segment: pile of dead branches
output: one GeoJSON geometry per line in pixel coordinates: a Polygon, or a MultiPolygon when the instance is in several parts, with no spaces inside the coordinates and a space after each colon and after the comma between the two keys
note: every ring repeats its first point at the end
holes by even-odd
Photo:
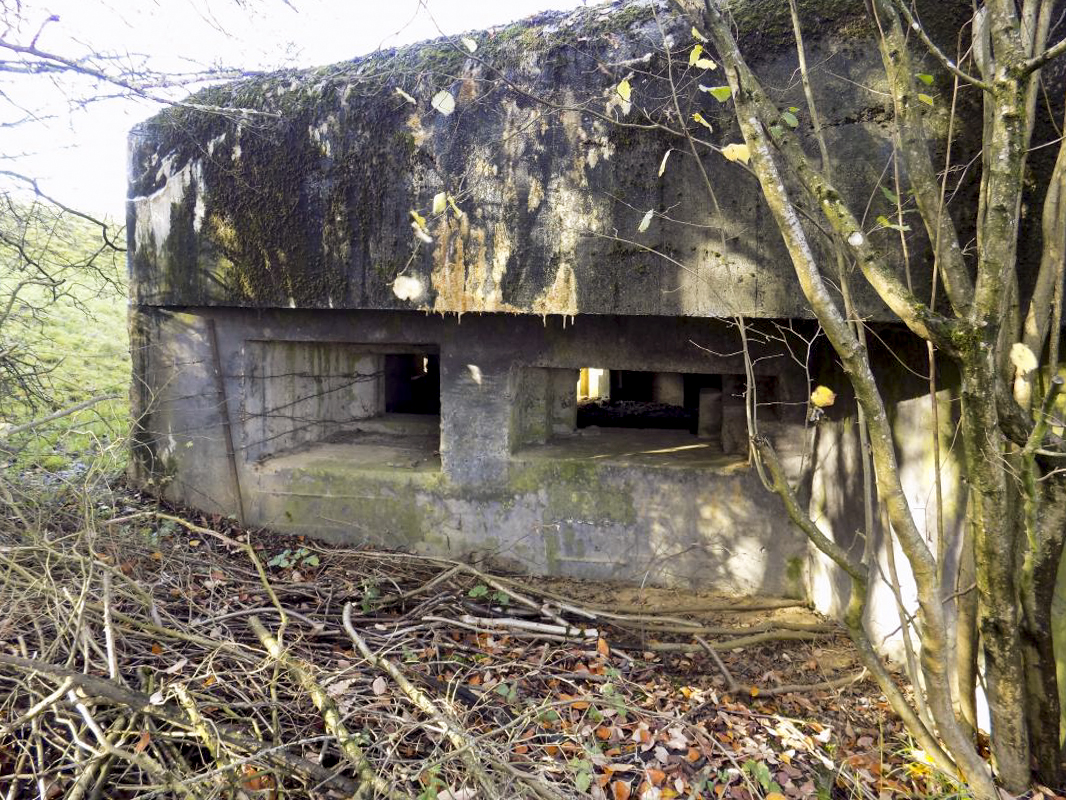
{"type": "Polygon", "coordinates": [[[776,619],[739,628],[712,623],[721,605],[641,613],[641,608],[566,599],[541,582],[521,582],[458,563],[387,552],[345,549],[235,528],[225,520],[187,519],[144,506],[113,511],[111,520],[44,531],[6,524],[0,537],[0,797],[124,798],[128,797],[247,798],[354,797],[431,798],[696,797],[820,796],[843,785],[857,797],[909,786],[904,775],[886,772],[878,756],[861,763],[834,760],[831,741],[848,733],[872,752],[885,747],[884,701],[863,696],[854,667],[826,675],[811,649],[841,640],[830,623],[776,619]],[[761,704],[777,701],[801,704],[850,692],[864,710],[837,725],[806,723],[761,704]],[[788,685],[782,676],[814,677],[807,685],[788,685]]]}

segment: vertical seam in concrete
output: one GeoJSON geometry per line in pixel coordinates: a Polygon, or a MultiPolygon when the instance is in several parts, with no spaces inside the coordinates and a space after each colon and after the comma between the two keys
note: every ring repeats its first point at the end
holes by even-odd
{"type": "Polygon", "coordinates": [[[241,487],[229,415],[227,396],[225,388],[217,337],[216,325],[213,317],[206,317],[206,321],[216,380],[220,415],[237,508],[239,523],[243,526],[245,522],[245,514],[241,487]]]}

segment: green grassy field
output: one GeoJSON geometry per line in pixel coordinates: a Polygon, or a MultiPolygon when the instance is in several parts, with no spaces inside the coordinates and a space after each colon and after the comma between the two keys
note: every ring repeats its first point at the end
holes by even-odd
{"type": "MultiPolygon", "coordinates": [[[[107,400],[34,430],[32,436],[22,436],[17,443],[20,449],[10,469],[56,472],[103,455],[114,461],[114,469],[122,468],[125,449],[121,444],[128,430],[128,389],[130,377],[130,362],[128,345],[125,262],[124,253],[107,252],[94,260],[95,273],[74,268],[63,271],[65,296],[53,299],[44,287],[31,287],[19,297],[40,310],[35,320],[25,314],[5,332],[7,341],[16,341],[26,353],[31,353],[47,371],[43,383],[49,402],[32,405],[17,398],[5,405],[0,428],[25,423],[100,395],[117,394],[118,398],[107,400]]],[[[101,245],[97,229],[72,223],[63,229],[62,238],[53,236],[48,245],[53,259],[77,264],[101,245]]],[[[6,301],[11,287],[18,276],[8,258],[0,265],[0,301],[6,301]]]]}

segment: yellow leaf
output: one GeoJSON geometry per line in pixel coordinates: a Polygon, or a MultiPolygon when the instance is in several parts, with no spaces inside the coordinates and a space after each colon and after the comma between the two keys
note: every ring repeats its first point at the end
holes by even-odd
{"type": "Polygon", "coordinates": [[[784,794],[777,792],[771,792],[765,795],[765,800],[788,800],[784,794]]]}
{"type": "Polygon", "coordinates": [[[698,60],[700,59],[704,49],[702,44],[697,43],[690,52],[689,59],[689,66],[695,66],[698,60]]]}
{"type": "Polygon", "coordinates": [[[609,643],[604,638],[600,637],[597,642],[597,650],[600,655],[605,658],[609,657],[610,653],[609,643]]]}
{"type": "Polygon", "coordinates": [[[815,388],[811,394],[811,400],[812,404],[819,408],[825,408],[833,405],[837,394],[827,387],[820,385],[815,388]]]}
{"type": "Polygon", "coordinates": [[[432,214],[439,214],[445,211],[447,207],[447,196],[445,192],[439,192],[434,195],[432,203],[432,214]]]}
{"type": "Polygon", "coordinates": [[[695,112],[692,117],[694,121],[706,127],[709,131],[713,131],[712,127],[699,112],[695,112]]]}
{"type": "Polygon", "coordinates": [[[692,36],[696,39],[701,42],[707,42],[707,38],[694,26],[692,26],[691,31],[692,36]]]}
{"type": "Polygon", "coordinates": [[[707,70],[713,70],[717,68],[716,62],[708,58],[701,58],[696,60],[694,66],[707,70]]]}
{"type": "Polygon", "coordinates": [[[201,544],[201,540],[197,540],[193,539],[195,540],[190,540],[188,544],[189,544],[190,547],[197,547],[201,544]]]}
{"type": "Polygon", "coordinates": [[[616,87],[616,92],[624,101],[629,102],[631,97],[631,93],[632,89],[628,79],[623,79],[616,87]]]}
{"type": "Polygon", "coordinates": [[[458,207],[451,195],[448,195],[447,200],[450,207],[457,218],[462,218],[463,213],[458,207]]]}
{"type": "Polygon", "coordinates": [[[732,162],[741,161],[747,164],[750,158],[750,152],[747,144],[733,143],[721,148],[722,155],[732,162]]]}
{"type": "Polygon", "coordinates": [[[664,174],[669,156],[673,149],[668,149],[663,157],[659,168],[658,175],[660,178],[664,174]]]}
{"type": "Polygon", "coordinates": [[[414,105],[417,105],[417,102],[414,97],[399,87],[395,87],[394,90],[396,94],[397,94],[406,101],[414,105]]]}

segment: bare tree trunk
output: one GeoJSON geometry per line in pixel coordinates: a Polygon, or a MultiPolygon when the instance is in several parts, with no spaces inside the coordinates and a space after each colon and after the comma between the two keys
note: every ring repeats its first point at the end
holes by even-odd
{"type": "Polygon", "coordinates": [[[1006,456],[1004,437],[1000,432],[994,403],[988,402],[987,387],[997,380],[997,371],[988,345],[983,360],[980,352],[963,362],[962,429],[966,452],[966,469],[973,486],[971,516],[973,527],[979,615],[978,620],[984,656],[984,666],[992,728],[992,751],[997,775],[1006,789],[1017,795],[1030,785],[1029,731],[1026,716],[1025,670],[1021,652],[1020,629],[1021,622],[1015,574],[1018,555],[1015,545],[1015,521],[1008,504],[1008,489],[1003,462],[1006,456]]]}
{"type": "Polygon", "coordinates": [[[1042,489],[1036,497],[1027,498],[1028,524],[1033,527],[1022,570],[1022,598],[1023,622],[1021,632],[1022,649],[1028,694],[1027,713],[1032,749],[1038,778],[1047,786],[1057,787],[1062,785],[1063,776],[1060,745],[1060,708],[1058,696],[1057,667],[1053,643],[1051,614],[1057,575],[1066,535],[1066,479],[1061,475],[1046,476],[1042,489]],[[1035,514],[1038,505],[1032,500],[1039,500],[1039,517],[1035,514]]]}
{"type": "Polygon", "coordinates": [[[978,595],[976,589],[976,578],[972,524],[968,519],[964,527],[956,590],[956,641],[955,646],[958,704],[963,721],[973,730],[977,730],[976,689],[977,685],[979,644],[978,637],[978,595]]]}

